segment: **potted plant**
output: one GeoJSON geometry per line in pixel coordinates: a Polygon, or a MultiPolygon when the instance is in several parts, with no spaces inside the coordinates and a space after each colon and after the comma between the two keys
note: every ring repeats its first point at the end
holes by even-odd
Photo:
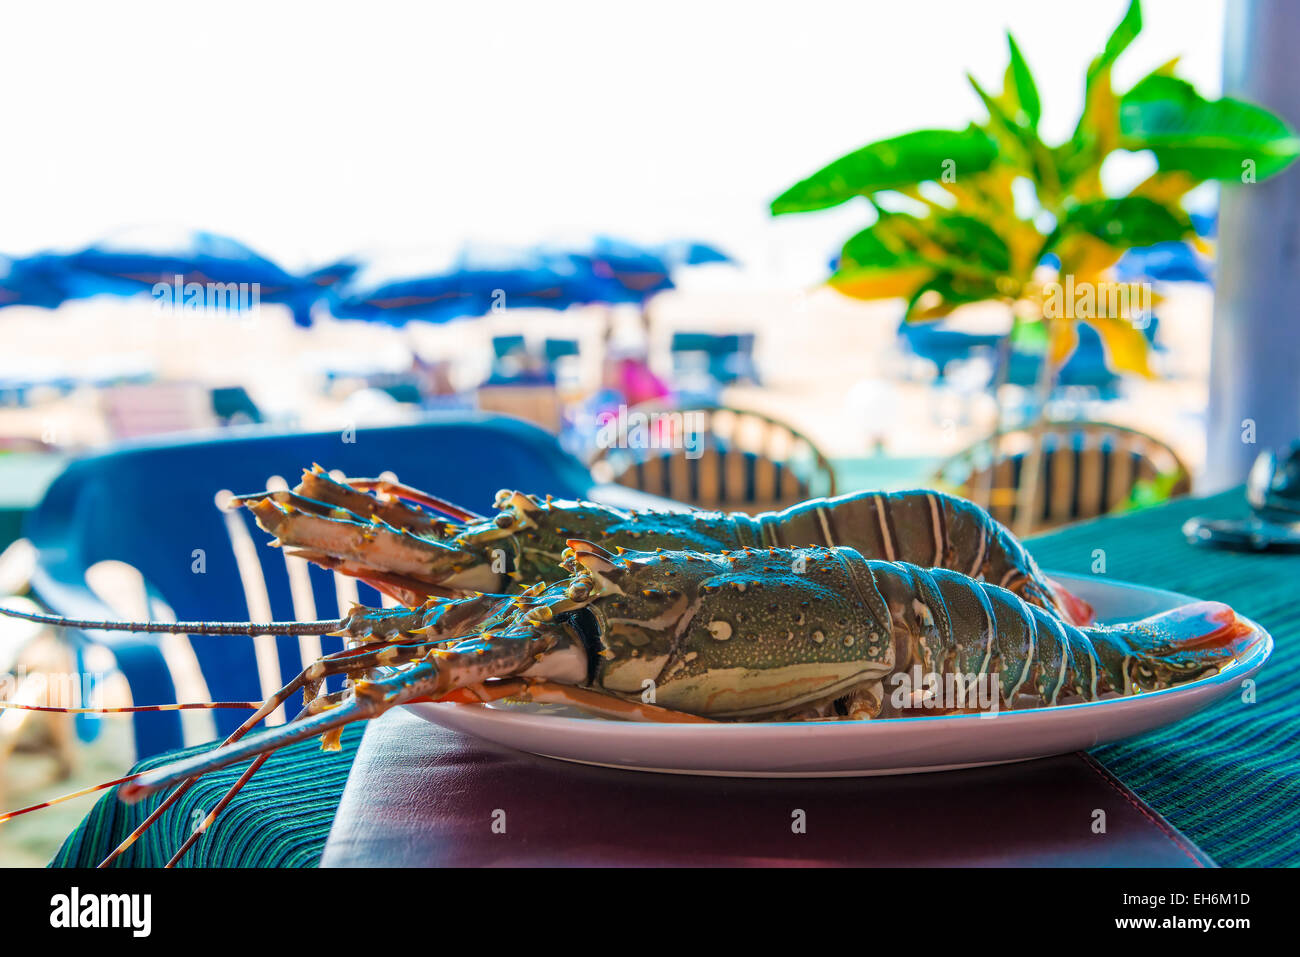
{"type": "MultiPolygon", "coordinates": [[[[1038,342],[1045,356],[1037,384],[1039,417],[1059,370],[1078,345],[1078,322],[1088,323],[1103,341],[1107,363],[1114,371],[1151,377],[1147,326],[1151,291],[1116,281],[1113,267],[1126,249],[1170,241],[1197,240],[1181,198],[1202,181],[1255,182],[1276,174],[1300,155],[1300,140],[1284,121],[1262,107],[1230,98],[1208,100],[1176,73],[1177,60],[1158,66],[1124,93],[1114,90],[1111,69],[1142,29],[1140,0],[1134,0],[1085,75],[1085,104],[1072,134],[1062,142],[1048,144],[1038,132],[1042,106],[1033,74],[1013,36],[1008,32],[1009,61],[1000,92],[992,93],[967,76],[988,117],[961,130],[925,129],[871,143],[840,158],[790,187],[770,203],[773,215],[812,212],[864,197],[875,220],[844,243],[829,285],[846,296],[865,300],[902,298],[909,323],[939,319],[963,304],[986,301],[1005,302],[1012,315],[1011,339],[1038,342]],[[1151,152],[1156,171],[1122,196],[1108,194],[1100,177],[1103,162],[1116,151],[1151,152]]],[[[1032,497],[1021,502],[1024,514],[1032,510],[1032,497]]],[[[1028,475],[1037,474],[1037,461],[1030,460],[1028,475]]]]}

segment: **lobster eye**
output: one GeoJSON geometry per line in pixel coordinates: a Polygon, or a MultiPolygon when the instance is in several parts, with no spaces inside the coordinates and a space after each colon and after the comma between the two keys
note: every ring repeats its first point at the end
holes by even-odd
{"type": "Polygon", "coordinates": [[[495,524],[500,528],[508,528],[513,525],[515,521],[515,516],[511,513],[503,512],[495,516],[495,524]]]}

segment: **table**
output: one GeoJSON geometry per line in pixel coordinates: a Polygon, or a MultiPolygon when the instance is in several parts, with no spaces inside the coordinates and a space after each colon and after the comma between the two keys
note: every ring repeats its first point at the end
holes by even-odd
{"type": "MultiPolygon", "coordinates": [[[[1292,605],[1300,590],[1300,555],[1261,555],[1213,551],[1187,545],[1178,529],[1189,516],[1205,513],[1226,517],[1247,511],[1240,490],[1202,500],[1186,499],[1131,514],[1106,517],[1037,537],[1030,545],[1043,567],[1105,576],[1226,601],[1270,630],[1277,644],[1273,658],[1258,678],[1251,703],[1233,697],[1170,728],[1091,752],[1098,762],[1222,866],[1300,865],[1300,619],[1292,605]]],[[[354,728],[345,733],[343,753],[321,755],[310,741],[276,755],[190,854],[189,865],[314,865],[320,861],[362,733],[354,728]]],[[[55,858],[54,864],[92,866],[154,806],[149,801],[127,807],[109,797],[99,803],[55,858]]],[[[210,807],[241,769],[214,774],[172,809],[166,829],[158,829],[121,858],[122,864],[157,865],[182,840],[197,809],[210,807]]],[[[170,759],[166,756],[147,762],[153,767],[170,759]]]]}
{"type": "Polygon", "coordinates": [[[372,724],[365,733],[320,861],[323,867],[607,866],[696,867],[784,865],[805,866],[983,866],[1204,867],[1211,864],[1203,853],[1123,787],[1089,756],[1077,753],[1007,766],[966,769],[939,776],[927,774],[825,779],[755,779],[661,774],[572,764],[474,740],[397,709],[372,724]],[[1092,829],[1104,814],[1104,833],[1092,829]]]}

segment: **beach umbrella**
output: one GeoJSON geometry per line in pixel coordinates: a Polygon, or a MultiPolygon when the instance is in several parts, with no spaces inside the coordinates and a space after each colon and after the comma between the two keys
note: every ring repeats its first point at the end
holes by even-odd
{"type": "Polygon", "coordinates": [[[642,303],[652,294],[672,287],[671,271],[678,266],[731,261],[725,255],[702,243],[682,243],[650,248],[604,238],[580,247],[541,246],[523,250],[481,245],[466,246],[451,259],[420,273],[380,264],[361,271],[353,280],[336,287],[329,298],[331,312],[338,317],[400,325],[411,320],[438,322],[483,315],[500,308],[541,308],[562,310],[571,306],[598,303],[642,303]]]}
{"type": "Polygon", "coordinates": [[[1212,265],[1208,259],[1200,255],[1185,241],[1169,241],[1145,247],[1136,247],[1125,251],[1116,265],[1116,277],[1125,282],[1140,282],[1144,280],[1175,282],[1196,282],[1208,284],[1212,282],[1212,265]]]}
{"type": "Polygon", "coordinates": [[[40,254],[23,258],[11,258],[0,255],[0,307],[19,305],[56,308],[70,297],[62,257],[49,254],[40,254]]]}
{"type": "Polygon", "coordinates": [[[42,262],[63,297],[46,296],[49,307],[67,300],[103,295],[168,295],[177,303],[185,301],[185,289],[213,290],[223,302],[247,305],[249,301],[275,303],[290,307],[297,325],[310,325],[310,308],[334,284],[354,274],[358,265],[348,259],[300,276],[290,272],[234,239],[203,231],[165,232],[133,230],[67,254],[47,253],[31,258],[42,262]]]}
{"type": "Polygon", "coordinates": [[[643,303],[655,294],[673,288],[672,274],[679,267],[732,262],[731,258],[714,247],[696,241],[679,241],[654,245],[641,245],[625,240],[608,237],[598,237],[588,246],[564,253],[586,264],[598,289],[599,301],[614,303],[643,303]]]}
{"type": "Polygon", "coordinates": [[[466,247],[451,260],[435,265],[423,274],[380,262],[367,267],[347,282],[335,288],[329,296],[330,310],[336,317],[372,321],[398,326],[412,320],[444,322],[463,317],[479,316],[502,307],[564,309],[573,304],[591,301],[589,280],[582,263],[525,253],[466,247]]]}

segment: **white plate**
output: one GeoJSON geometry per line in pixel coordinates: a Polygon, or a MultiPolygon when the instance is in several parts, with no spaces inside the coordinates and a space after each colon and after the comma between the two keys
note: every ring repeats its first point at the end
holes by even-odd
{"type": "MultiPolygon", "coordinates": [[[[407,706],[416,714],[441,726],[532,753],[581,763],[671,773],[766,777],[826,777],[913,773],[1019,761],[1091,748],[1173,723],[1239,690],[1242,682],[1259,671],[1274,647],[1271,637],[1252,621],[1258,636],[1243,657],[1216,674],[1170,689],[1129,697],[1047,708],[974,715],[938,715],[873,721],[664,724],[615,721],[586,716],[575,710],[544,705],[491,705],[419,704],[407,706]]],[[[1196,600],[1183,595],[1094,577],[1054,574],[1050,575],[1093,606],[1102,622],[1119,622],[1139,619],[1196,600]]]]}

